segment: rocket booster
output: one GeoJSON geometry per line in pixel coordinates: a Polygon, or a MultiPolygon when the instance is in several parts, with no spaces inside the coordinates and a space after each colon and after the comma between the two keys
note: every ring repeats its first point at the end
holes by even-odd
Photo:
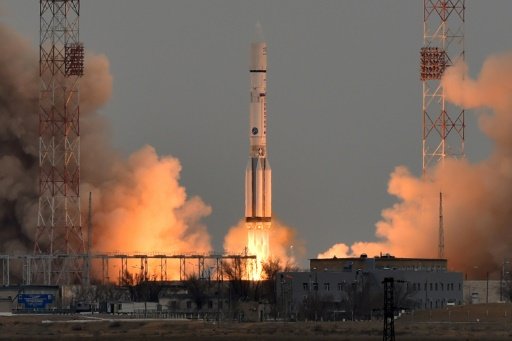
{"type": "Polygon", "coordinates": [[[259,228],[270,227],[271,215],[271,171],[269,162],[267,158],[267,145],[266,141],[267,125],[266,98],[267,47],[265,42],[259,41],[251,43],[250,70],[250,105],[249,138],[250,143],[248,164],[245,176],[245,212],[246,222],[259,228]]]}

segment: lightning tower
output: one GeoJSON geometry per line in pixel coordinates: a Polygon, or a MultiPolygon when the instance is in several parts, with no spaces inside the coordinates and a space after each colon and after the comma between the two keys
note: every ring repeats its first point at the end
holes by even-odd
{"type": "Polygon", "coordinates": [[[39,199],[38,218],[34,246],[34,254],[62,255],[61,260],[57,262],[55,257],[48,257],[48,260],[34,265],[33,280],[42,281],[46,284],[68,283],[80,280],[83,273],[83,265],[78,263],[75,257],[66,257],[66,255],[77,255],[85,252],[81,223],[80,196],[80,147],[79,110],[79,80],[83,73],[84,48],[79,39],[79,22],[80,0],[40,0],[40,58],[39,69],[40,81],[39,104],[39,199]]]}
{"type": "Polygon", "coordinates": [[[448,103],[445,99],[445,91],[441,83],[441,79],[445,70],[460,60],[464,60],[464,42],[465,0],[424,0],[424,31],[423,46],[420,51],[421,63],[421,79],[423,86],[423,174],[427,173],[428,169],[443,161],[447,157],[464,157],[464,130],[465,126],[464,115],[464,109],[448,103]]]}
{"type": "MultiPolygon", "coordinates": [[[[423,176],[428,176],[428,170],[438,164],[442,165],[446,157],[462,158],[465,154],[464,149],[465,110],[447,102],[445,98],[445,90],[440,82],[445,70],[465,57],[464,42],[465,0],[423,0],[424,26],[423,46],[420,51],[420,76],[423,87],[423,98],[422,105],[423,113],[422,162],[423,176]]],[[[440,212],[438,251],[439,258],[444,258],[444,229],[442,217],[442,212],[440,212]]],[[[440,204],[442,208],[442,190],[440,196],[440,204]]]]}
{"type": "MultiPolygon", "coordinates": [[[[270,254],[269,245],[269,233],[271,225],[271,171],[267,156],[267,147],[266,138],[267,126],[266,93],[267,49],[266,44],[259,33],[257,40],[251,44],[250,78],[251,82],[250,97],[249,142],[250,140],[249,159],[245,176],[245,210],[246,224],[248,231],[248,253],[257,256],[257,264],[251,275],[252,279],[259,279],[261,272],[261,262],[267,260],[270,254]]],[[[262,31],[258,25],[257,31],[262,31]]]]}

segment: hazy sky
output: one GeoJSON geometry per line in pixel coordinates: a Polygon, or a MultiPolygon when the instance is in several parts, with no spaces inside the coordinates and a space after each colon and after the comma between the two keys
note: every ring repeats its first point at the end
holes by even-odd
{"type": "MultiPolygon", "coordinates": [[[[198,195],[214,209],[206,221],[215,249],[219,250],[227,230],[243,217],[244,174],[248,156],[249,65],[249,49],[257,21],[261,22],[268,47],[268,132],[269,156],[273,172],[273,211],[278,218],[298,231],[299,237],[306,241],[307,257],[313,257],[336,242],[350,243],[360,240],[375,240],[374,231],[382,209],[389,207],[396,201],[386,191],[390,172],[398,165],[405,165],[418,175],[421,168],[421,83],[419,79],[419,53],[423,36],[423,0],[327,1],[184,0],[180,1],[82,0],[81,5],[81,38],[87,50],[108,55],[114,80],[113,98],[100,112],[112,122],[112,143],[126,155],[146,144],[154,146],[160,155],[171,154],[182,162],[182,182],[190,195],[198,195]]],[[[466,55],[473,76],[479,69],[486,56],[512,48],[511,0],[466,0],[466,55]]],[[[35,54],[39,36],[39,1],[2,0],[0,20],[12,26],[33,42],[35,54]]],[[[467,112],[466,151],[469,159],[474,162],[485,158],[490,148],[488,140],[478,130],[475,112],[467,112]]]]}

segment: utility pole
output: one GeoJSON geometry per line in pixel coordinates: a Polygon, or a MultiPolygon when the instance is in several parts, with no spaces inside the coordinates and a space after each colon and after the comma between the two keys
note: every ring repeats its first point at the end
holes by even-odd
{"type": "Polygon", "coordinates": [[[383,341],[395,341],[394,320],[394,296],[393,298],[394,290],[394,277],[387,277],[383,279],[384,291],[384,320],[383,337],[383,341]]]}
{"type": "Polygon", "coordinates": [[[443,194],[441,191],[439,194],[439,235],[438,258],[442,260],[445,256],[444,232],[444,228],[443,209],[443,194]]]}

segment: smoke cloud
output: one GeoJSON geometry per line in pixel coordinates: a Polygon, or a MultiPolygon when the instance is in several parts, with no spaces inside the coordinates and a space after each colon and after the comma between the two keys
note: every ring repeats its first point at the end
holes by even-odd
{"type": "Polygon", "coordinates": [[[0,24],[0,39],[2,43],[0,50],[0,114],[0,249],[3,253],[26,252],[33,247],[32,240],[35,234],[35,229],[37,214],[37,198],[36,194],[38,170],[37,158],[38,152],[38,122],[37,115],[38,95],[37,64],[35,56],[28,43],[15,32],[0,24]]]}
{"type": "Polygon", "coordinates": [[[378,242],[358,242],[350,246],[339,243],[317,257],[332,257],[357,256],[363,252],[371,256],[384,252],[403,257],[437,257],[439,210],[439,190],[443,190],[443,200],[445,235],[445,252],[450,268],[481,276],[487,272],[499,271],[504,258],[511,256],[512,235],[510,231],[512,222],[512,126],[512,53],[491,56],[486,60],[478,77],[473,80],[468,74],[467,64],[461,63],[447,69],[442,81],[449,101],[467,108],[488,111],[479,117],[480,128],[494,143],[493,151],[487,159],[474,165],[465,160],[447,160],[442,167],[434,168],[428,180],[413,175],[403,166],[397,167],[391,175],[387,191],[398,198],[398,202],[392,207],[382,211],[382,220],[375,225],[378,242]]]}
{"type": "MultiPolygon", "coordinates": [[[[171,156],[159,157],[152,146],[145,146],[125,159],[110,146],[108,121],[97,112],[111,97],[113,80],[109,70],[108,59],[102,55],[87,55],[84,76],[80,81],[81,101],[81,171],[82,215],[86,218],[88,193],[93,192],[94,231],[93,246],[96,251],[152,252],[161,251],[183,253],[191,251],[204,252],[211,250],[209,234],[200,220],[211,213],[211,208],[198,197],[189,198],[184,187],[179,183],[181,168],[180,161],[171,156]]],[[[21,36],[0,24],[0,39],[2,43],[0,58],[0,178],[0,253],[31,253],[37,222],[38,178],[38,107],[39,83],[37,54],[21,36]]]]}

